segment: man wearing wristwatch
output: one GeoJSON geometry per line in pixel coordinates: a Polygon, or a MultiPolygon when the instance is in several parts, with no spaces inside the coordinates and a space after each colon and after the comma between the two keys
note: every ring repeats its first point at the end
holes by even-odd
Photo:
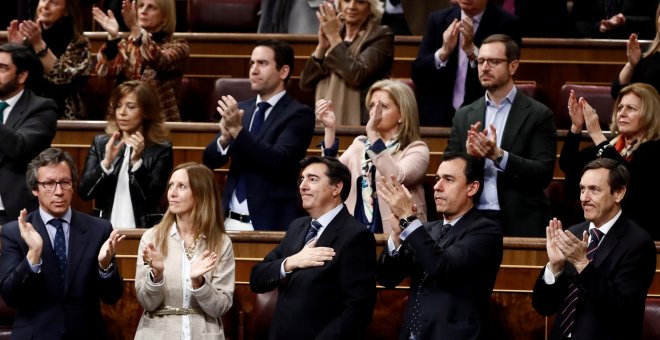
{"type": "Polygon", "coordinates": [[[513,39],[505,35],[498,34],[487,37],[483,42],[476,58],[480,82],[487,92],[481,98],[460,109],[455,116],[450,137],[445,152],[466,152],[471,155],[485,160],[483,193],[476,206],[481,213],[501,226],[505,236],[541,237],[545,235],[544,228],[550,218],[549,203],[543,191],[553,179],[556,154],[556,130],[553,112],[543,104],[527,96],[515,87],[513,77],[519,65],[519,47],[513,39]]]}
{"type": "Polygon", "coordinates": [[[377,277],[378,283],[388,288],[396,287],[404,278],[410,276],[410,293],[403,326],[400,333],[400,340],[425,339],[490,339],[487,319],[491,294],[502,257],[503,249],[501,229],[494,223],[480,214],[475,205],[479,198],[483,181],[483,161],[463,153],[445,153],[436,175],[437,182],[434,186],[435,209],[443,216],[443,220],[422,224],[416,217],[410,194],[395,178],[387,179],[383,178],[379,181],[377,191],[379,199],[390,207],[395,216],[400,217],[400,228],[394,228],[378,261],[377,277]]]}

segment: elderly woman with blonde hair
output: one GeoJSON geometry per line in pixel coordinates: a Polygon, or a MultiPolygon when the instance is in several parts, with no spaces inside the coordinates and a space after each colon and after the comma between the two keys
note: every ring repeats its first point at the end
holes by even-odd
{"type": "Polygon", "coordinates": [[[317,15],[320,23],[317,46],[301,73],[300,87],[305,90],[316,90],[315,100],[326,99],[332,100],[336,109],[336,120],[338,125],[360,125],[368,120],[367,110],[358,111],[366,96],[366,92],[373,83],[389,76],[393,60],[394,44],[394,35],[389,27],[380,25],[383,12],[383,3],[378,0],[337,0],[338,12],[330,1],[320,5],[317,15]]]}
{"type": "MultiPolygon", "coordinates": [[[[351,170],[353,186],[345,203],[355,218],[364,223],[375,233],[389,233],[399,222],[399,217],[393,215],[387,204],[380,204],[375,193],[377,179],[383,176],[389,179],[392,175],[409,190],[417,210],[417,217],[424,222],[426,221],[426,209],[424,196],[423,183],[428,167],[430,154],[428,146],[421,140],[417,105],[413,90],[402,81],[382,80],[373,84],[368,91],[365,104],[369,111],[370,118],[366,126],[366,135],[358,136],[338,159],[351,170]]],[[[335,137],[336,125],[336,112],[332,101],[323,99],[316,102],[317,118],[325,128],[323,147],[324,156],[332,157],[338,155],[339,143],[335,137]]]]}
{"type": "Polygon", "coordinates": [[[619,92],[613,108],[610,128],[613,139],[609,140],[601,130],[598,115],[584,98],[577,99],[573,92],[569,97],[569,113],[572,123],[561,152],[559,166],[565,174],[565,190],[571,199],[576,199],[581,190],[579,183],[581,172],[585,164],[597,158],[611,158],[624,164],[629,169],[631,180],[622,205],[625,214],[650,233],[654,240],[660,240],[660,228],[657,224],[657,202],[648,197],[655,197],[660,191],[660,184],[657,173],[660,168],[660,96],[653,86],[642,83],[634,83],[625,87],[619,92]],[[580,150],[581,134],[584,125],[593,145],[580,150]]]}

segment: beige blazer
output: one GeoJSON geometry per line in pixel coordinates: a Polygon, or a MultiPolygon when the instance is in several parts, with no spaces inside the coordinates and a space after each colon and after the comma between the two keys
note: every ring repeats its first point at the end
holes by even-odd
{"type": "MultiPolygon", "coordinates": [[[[141,239],[137,257],[135,287],[137,300],[145,311],[141,317],[134,339],[157,340],[173,339],[180,340],[182,332],[182,316],[175,315],[163,316],[150,316],[149,312],[163,306],[182,307],[181,261],[185,256],[181,247],[181,239],[174,226],[168,241],[168,254],[164,261],[164,274],[162,284],[155,285],[149,277],[150,268],[143,263],[142,250],[148,244],[154,242],[154,228],[145,231],[141,239]]],[[[219,317],[229,310],[232,305],[235,277],[235,264],[231,240],[226,234],[223,239],[221,249],[218,255],[218,263],[215,270],[204,275],[205,284],[197,290],[190,289],[190,306],[203,309],[204,314],[190,314],[190,325],[191,339],[208,339],[221,340],[225,338],[221,321],[219,317]]],[[[199,257],[206,248],[204,238],[202,238],[193,258],[199,257]]]]}
{"type": "MultiPolygon", "coordinates": [[[[417,207],[418,211],[417,215],[422,222],[426,222],[427,218],[423,184],[429,163],[430,152],[428,147],[423,141],[415,141],[402,150],[398,150],[394,154],[384,151],[377,155],[373,160],[376,170],[376,179],[383,175],[387,178],[392,175],[396,176],[399,182],[406,186],[413,196],[413,202],[417,207]]],[[[353,215],[357,198],[357,189],[355,184],[361,173],[361,157],[365,150],[365,136],[358,136],[344,153],[338,159],[350,169],[352,180],[351,191],[345,203],[353,215]]],[[[393,226],[398,225],[399,221],[392,213],[386,203],[379,201],[379,210],[382,218],[384,234],[389,234],[393,226]]]]}

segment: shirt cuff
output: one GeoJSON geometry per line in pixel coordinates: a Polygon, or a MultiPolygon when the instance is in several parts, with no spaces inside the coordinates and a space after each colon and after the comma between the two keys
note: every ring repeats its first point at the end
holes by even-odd
{"type": "Polygon", "coordinates": [[[553,272],[549,269],[549,265],[548,263],[545,267],[545,268],[543,276],[543,280],[547,285],[551,285],[555,284],[556,280],[556,279],[562,272],[557,273],[556,275],[552,273],[553,272]]]}
{"type": "Polygon", "coordinates": [[[286,272],[284,268],[285,264],[288,259],[288,257],[282,261],[280,268],[280,279],[283,279],[287,276],[285,275],[292,273],[290,272],[286,272]]]}
{"type": "Polygon", "coordinates": [[[440,58],[440,51],[439,49],[435,52],[434,57],[434,62],[436,69],[438,69],[446,67],[447,63],[447,61],[442,61],[440,58]]]}
{"type": "Polygon", "coordinates": [[[504,150],[502,150],[503,152],[503,154],[502,161],[498,163],[500,164],[495,163],[497,169],[503,171],[507,168],[506,167],[508,160],[508,152],[504,150]]]}
{"type": "Polygon", "coordinates": [[[29,258],[28,260],[26,255],[26,259],[29,265],[32,272],[34,273],[38,273],[41,271],[41,267],[43,262],[41,258],[40,258],[38,263],[33,265],[33,264],[30,263],[29,258]]]}
{"type": "Polygon", "coordinates": [[[136,172],[141,166],[143,162],[142,159],[140,159],[132,166],[131,170],[132,172],[136,172]]]}
{"type": "Polygon", "coordinates": [[[114,162],[112,163],[110,169],[106,169],[103,165],[103,161],[102,163],[101,161],[100,166],[102,170],[106,175],[110,175],[114,170],[114,162]]]}
{"type": "Polygon", "coordinates": [[[339,142],[338,138],[335,138],[335,140],[331,147],[326,147],[325,143],[322,140],[320,146],[321,146],[322,154],[325,157],[336,157],[338,153],[339,146],[339,142]]]}
{"type": "Polygon", "coordinates": [[[398,256],[401,247],[401,243],[399,246],[400,247],[395,247],[394,243],[390,234],[387,241],[388,255],[392,257],[398,256]]]}
{"type": "Polygon", "coordinates": [[[229,148],[231,145],[231,143],[225,148],[222,147],[220,143],[220,139],[219,137],[216,141],[217,147],[217,151],[221,153],[222,156],[226,156],[228,152],[229,148]]]}

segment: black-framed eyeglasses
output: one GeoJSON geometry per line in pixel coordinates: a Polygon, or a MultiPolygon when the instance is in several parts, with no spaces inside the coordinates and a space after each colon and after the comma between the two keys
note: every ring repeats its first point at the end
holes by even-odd
{"type": "Polygon", "coordinates": [[[72,189],[73,185],[73,181],[71,180],[65,180],[67,179],[60,181],[56,181],[36,182],[41,185],[42,185],[43,189],[50,192],[55,190],[57,185],[59,184],[62,190],[68,190],[72,189]]]}
{"type": "Polygon", "coordinates": [[[508,62],[508,60],[506,59],[492,58],[477,58],[477,60],[476,60],[478,65],[483,67],[484,63],[489,63],[487,64],[491,67],[496,67],[502,63],[508,62]]]}

